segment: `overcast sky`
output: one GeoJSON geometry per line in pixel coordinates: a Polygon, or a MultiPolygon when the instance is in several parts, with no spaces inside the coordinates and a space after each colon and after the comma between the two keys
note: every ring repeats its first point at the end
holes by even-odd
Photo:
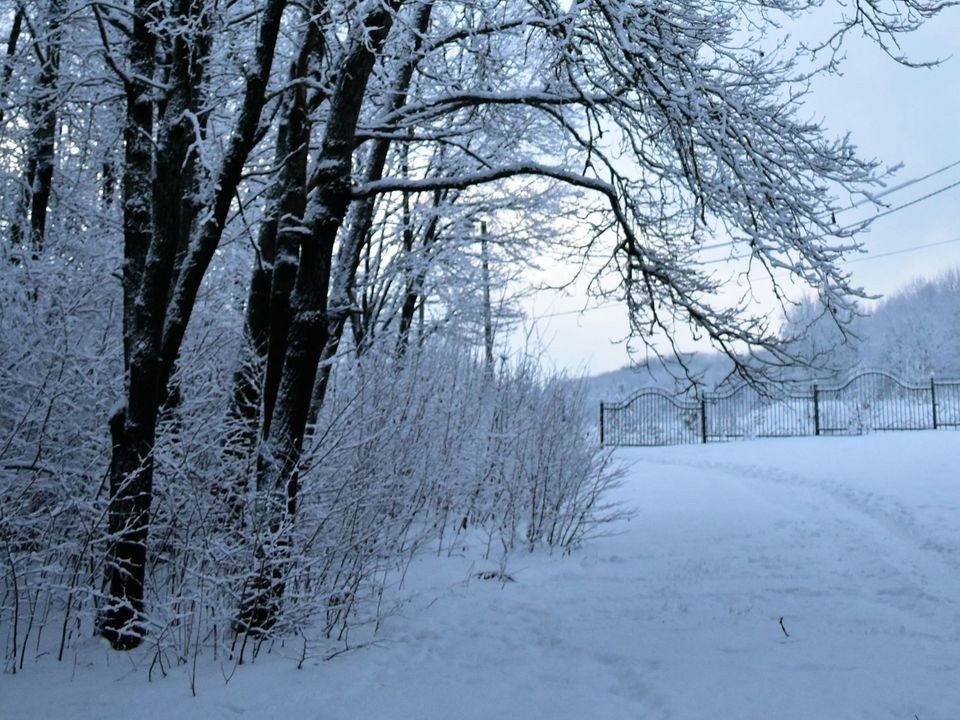
{"type": "MultiPolygon", "coordinates": [[[[954,8],[908,39],[905,46],[914,60],[947,58],[933,69],[912,69],[899,66],[866,41],[850,43],[842,77],[819,78],[807,105],[809,112],[823,119],[830,132],[838,135],[850,131],[863,156],[876,157],[888,164],[904,163],[890,186],[922,176],[960,160],[960,8],[954,8]]],[[[848,265],[856,281],[872,294],[890,294],[915,277],[934,275],[947,267],[960,265],[960,186],[877,220],[860,239],[868,252],[848,265]],[[940,242],[926,249],[913,248],[940,242]]],[[[546,361],[559,367],[593,374],[622,367],[631,362],[625,344],[616,342],[628,334],[624,308],[616,306],[576,313],[588,303],[581,289],[572,295],[541,291],[525,305],[529,315],[536,318],[524,331],[531,331],[546,348],[546,361]]],[[[893,208],[951,184],[960,182],[960,163],[949,170],[883,198],[893,208]]],[[[855,221],[873,209],[845,213],[838,221],[855,221]]],[[[572,271],[559,267],[551,273],[554,282],[567,278],[572,271]]],[[[821,31],[808,24],[801,32],[821,31]]],[[[514,337],[514,343],[519,342],[520,331],[514,337]]]]}

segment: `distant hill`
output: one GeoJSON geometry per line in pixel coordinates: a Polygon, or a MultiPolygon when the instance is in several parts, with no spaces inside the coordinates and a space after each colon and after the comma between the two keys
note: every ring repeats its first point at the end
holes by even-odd
{"type": "MultiPolygon", "coordinates": [[[[847,334],[842,333],[814,298],[802,301],[785,321],[783,335],[797,337],[789,346],[794,352],[807,357],[816,357],[817,369],[799,366],[782,371],[784,379],[802,382],[832,382],[863,368],[881,368],[894,372],[907,380],[924,381],[932,375],[942,379],[960,377],[960,269],[954,267],[935,277],[914,280],[879,303],[872,313],[854,319],[847,334]]],[[[598,407],[600,402],[617,402],[646,387],[659,387],[679,393],[687,391],[690,385],[680,364],[673,359],[664,363],[655,360],[585,378],[587,403],[598,407]]],[[[732,368],[732,360],[718,353],[695,353],[685,358],[692,372],[709,392],[727,378],[732,368]]]]}
{"type": "MultiPolygon", "coordinates": [[[[585,379],[587,390],[586,394],[588,403],[598,406],[600,402],[615,402],[625,399],[640,389],[647,387],[659,387],[682,393],[689,388],[690,382],[685,376],[684,370],[677,361],[671,360],[664,363],[654,360],[643,364],[612,371],[589,377],[585,379]]],[[[727,377],[732,368],[732,360],[718,353],[695,353],[684,358],[692,373],[699,377],[707,389],[712,389],[727,377]]]]}

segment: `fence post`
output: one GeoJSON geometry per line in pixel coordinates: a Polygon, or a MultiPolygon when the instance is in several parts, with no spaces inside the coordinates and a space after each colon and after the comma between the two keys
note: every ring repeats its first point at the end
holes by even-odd
{"type": "Polygon", "coordinates": [[[600,442],[602,448],[605,444],[604,419],[604,403],[602,400],[600,403],[600,442]]]}
{"type": "Polygon", "coordinates": [[[820,435],[819,397],[819,392],[817,384],[813,384],[813,389],[814,422],[814,428],[816,437],[820,435]]]}
{"type": "Polygon", "coordinates": [[[932,410],[933,429],[938,429],[937,399],[936,398],[936,386],[934,377],[931,375],[930,388],[931,392],[932,410]]]}
{"type": "Polygon", "coordinates": [[[701,429],[702,443],[707,443],[707,429],[706,410],[707,404],[705,398],[701,398],[701,429]]]}

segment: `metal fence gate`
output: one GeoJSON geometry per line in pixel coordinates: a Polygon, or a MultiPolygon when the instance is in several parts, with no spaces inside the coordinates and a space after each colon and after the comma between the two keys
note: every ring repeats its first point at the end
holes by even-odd
{"type": "Polygon", "coordinates": [[[960,428],[960,381],[931,380],[925,383],[911,383],[883,370],[867,370],[855,375],[840,385],[828,387],[812,386],[809,390],[762,393],[745,383],[725,393],[703,395],[698,398],[673,395],[660,388],[643,389],[621,403],[600,403],[600,444],[611,446],[644,446],[710,442],[752,437],[788,437],[814,435],[849,435],[873,431],[960,428]]]}

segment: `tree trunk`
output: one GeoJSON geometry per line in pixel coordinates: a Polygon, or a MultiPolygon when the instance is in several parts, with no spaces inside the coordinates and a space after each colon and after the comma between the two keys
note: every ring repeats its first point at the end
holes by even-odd
{"type": "Polygon", "coordinates": [[[22,31],[24,16],[24,10],[21,5],[17,10],[13,19],[8,37],[2,71],[0,71],[0,123],[1,125],[5,117],[5,112],[3,106],[8,94],[8,85],[12,76],[13,68],[13,60],[15,56],[20,35],[22,31]]]}
{"type": "MultiPolygon", "coordinates": [[[[424,256],[416,268],[408,268],[408,278],[405,285],[398,326],[397,355],[402,358],[407,350],[414,318],[418,305],[422,310],[421,295],[425,285],[428,268],[428,259],[424,256]]],[[[434,213],[424,232],[420,246],[425,255],[429,252],[436,238],[439,227],[439,217],[438,212],[446,193],[436,189],[433,199],[434,213]]],[[[412,246],[406,252],[412,251],[412,246]]]]}
{"type": "Polygon", "coordinates": [[[235,196],[247,158],[259,138],[260,119],[266,98],[266,90],[272,67],[281,19],[287,0],[267,0],[262,13],[256,47],[254,69],[246,75],[243,100],[224,157],[223,163],[216,177],[214,196],[203,214],[204,219],[194,230],[192,240],[180,264],[164,320],[161,365],[161,382],[165,386],[173,371],[203,278],[221,239],[229,210],[235,196]]]}
{"type": "MultiPolygon", "coordinates": [[[[265,214],[260,223],[255,263],[249,285],[244,317],[244,342],[240,364],[233,377],[233,388],[228,416],[239,425],[228,441],[228,447],[239,456],[245,456],[255,447],[260,415],[261,381],[265,366],[270,334],[270,302],[272,278],[275,264],[281,199],[283,195],[283,182],[279,178],[271,188],[266,201],[265,214]]],[[[274,156],[274,167],[279,167],[281,178],[285,169],[284,163],[289,151],[287,136],[289,111],[284,106],[280,112],[282,120],[278,128],[274,156]]]]}
{"type": "MultiPolygon", "coordinates": [[[[334,359],[338,351],[347,320],[355,304],[354,288],[363,248],[368,243],[375,210],[375,197],[368,197],[351,204],[350,211],[349,232],[338,249],[333,274],[329,307],[327,337],[320,363],[320,376],[314,389],[309,420],[315,423],[326,396],[334,359]]],[[[429,28],[434,0],[428,0],[416,7],[410,33],[411,45],[411,58],[402,65],[393,84],[386,112],[395,112],[406,102],[416,67],[416,55],[429,28]]],[[[368,153],[363,183],[382,179],[391,142],[389,138],[379,138],[373,142],[368,153]]]]}
{"type": "Polygon", "coordinates": [[[132,78],[127,87],[123,189],[124,199],[123,220],[124,242],[123,286],[124,296],[123,331],[127,392],[127,406],[111,418],[112,457],[110,465],[109,527],[111,540],[108,560],[109,600],[99,620],[101,631],[115,649],[125,650],[138,647],[145,631],[142,621],[146,542],[152,486],[152,453],[155,432],[156,404],[149,399],[149,359],[138,346],[141,339],[150,339],[136,306],[145,272],[147,251],[153,243],[152,171],[153,147],[153,105],[149,80],[153,78],[156,39],[147,22],[151,1],[137,0],[134,6],[133,29],[129,57],[132,78]]]}
{"type": "MultiPolygon", "coordinates": [[[[14,243],[27,243],[35,255],[42,252],[45,240],[47,212],[51,195],[55,160],[55,144],[57,125],[59,67],[60,63],[61,26],[63,13],[63,0],[51,0],[48,9],[46,32],[46,43],[42,48],[38,42],[36,47],[41,63],[35,89],[35,96],[30,108],[30,116],[32,125],[21,200],[22,219],[18,221],[29,225],[28,235],[24,238],[22,225],[14,224],[14,243]]],[[[16,37],[11,34],[11,40],[15,43],[16,37]]]]}
{"type": "MultiPolygon", "coordinates": [[[[297,60],[292,66],[289,75],[291,86],[280,112],[281,122],[277,135],[274,161],[280,176],[271,189],[265,222],[261,225],[259,253],[249,289],[245,321],[245,354],[234,377],[234,386],[229,416],[239,422],[239,428],[230,441],[231,451],[239,458],[249,456],[256,444],[258,427],[262,418],[265,434],[268,429],[283,361],[283,351],[289,319],[289,297],[295,280],[298,250],[304,231],[307,166],[311,128],[310,109],[304,80],[318,72],[324,48],[324,38],[318,23],[322,10],[321,3],[315,2],[297,60]]],[[[242,477],[235,487],[228,489],[231,512],[235,519],[239,516],[246,483],[242,477]]]]}
{"type": "Polygon", "coordinates": [[[317,164],[316,183],[305,218],[311,236],[301,238],[300,259],[290,304],[291,312],[281,376],[270,424],[257,457],[257,487],[266,497],[264,525],[269,532],[258,550],[260,567],[256,571],[252,589],[241,610],[242,627],[249,632],[260,633],[270,629],[277,619],[286,581],[283,570],[290,556],[287,527],[295,514],[298,489],[297,471],[318,363],[327,339],[327,304],[334,244],[349,205],[352,155],[359,115],[374,62],[392,26],[393,9],[377,5],[367,16],[338,68],[337,79],[317,164]]]}
{"type": "MultiPolygon", "coordinates": [[[[247,156],[255,143],[285,0],[268,0],[261,18],[254,71],[247,76],[242,107],[219,175],[212,206],[187,254],[184,234],[197,214],[184,190],[192,187],[192,164],[177,165],[189,133],[177,108],[191,105],[198,89],[196,52],[205,52],[202,38],[183,38],[189,49],[174,59],[164,117],[174,119],[163,128],[157,143],[157,177],[153,176],[153,83],[157,39],[148,23],[156,4],[145,0],[136,0],[132,16],[133,28],[129,51],[130,76],[127,81],[127,115],[125,129],[124,205],[124,353],[127,372],[126,407],[112,419],[113,455],[110,468],[110,525],[112,542],[108,562],[110,600],[100,619],[101,631],[116,649],[130,649],[140,644],[145,631],[142,620],[146,546],[153,481],[153,458],[157,418],[204,273],[217,246],[247,156]],[[166,183],[175,184],[168,196],[166,183]]],[[[183,0],[175,6],[177,13],[203,13],[202,5],[183,0]]]]}
{"type": "Polygon", "coordinates": [[[306,91],[301,83],[294,88],[288,121],[288,157],[282,173],[282,186],[279,210],[279,230],[277,235],[275,260],[269,299],[269,332],[266,369],[263,390],[263,435],[268,434],[277,392],[280,383],[290,317],[290,297],[297,273],[298,251],[307,230],[304,226],[304,215],[306,204],[306,181],[310,125],[307,115],[306,91]]]}

